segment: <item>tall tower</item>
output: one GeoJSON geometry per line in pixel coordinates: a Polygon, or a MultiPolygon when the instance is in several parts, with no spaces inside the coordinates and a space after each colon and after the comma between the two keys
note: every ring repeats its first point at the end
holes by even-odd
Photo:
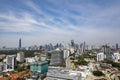
{"type": "Polygon", "coordinates": [[[83,52],[85,52],[86,46],[85,40],[83,43],[83,52]]]}
{"type": "Polygon", "coordinates": [[[74,40],[71,40],[71,46],[74,47],[74,40]]]}
{"type": "Polygon", "coordinates": [[[21,37],[19,40],[19,49],[21,49],[21,37]]]}
{"type": "Polygon", "coordinates": [[[118,42],[116,45],[116,50],[118,50],[118,42]]]}

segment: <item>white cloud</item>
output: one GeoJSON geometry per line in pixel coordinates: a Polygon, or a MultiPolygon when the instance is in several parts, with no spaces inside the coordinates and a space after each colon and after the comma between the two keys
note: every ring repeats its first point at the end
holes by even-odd
{"type": "MultiPolygon", "coordinates": [[[[38,5],[31,1],[28,1],[24,4],[27,5],[33,12],[21,11],[20,13],[18,12],[11,11],[8,13],[2,14],[4,13],[0,13],[0,19],[2,19],[0,22],[0,28],[1,32],[19,32],[19,33],[23,32],[28,33],[32,33],[29,35],[23,34],[24,44],[29,45],[29,43],[34,44],[45,43],[61,41],[69,41],[70,39],[74,39],[78,41],[85,41],[94,43],[101,42],[119,42],[120,38],[118,37],[120,33],[120,29],[119,24],[120,26],[119,20],[120,22],[120,16],[119,5],[112,5],[109,7],[101,8],[101,6],[95,4],[85,3],[80,3],[74,4],[76,3],[71,4],[68,0],[65,5],[61,6],[62,4],[64,2],[58,3],[54,3],[57,5],[62,7],[60,8],[62,9],[58,9],[51,7],[48,6],[50,5],[46,5],[47,9],[57,14],[62,15],[60,16],[54,16],[49,13],[44,12],[41,8],[42,6],[43,5],[38,5]],[[80,15],[76,15],[76,14],[70,12],[69,10],[73,10],[79,13],[80,13],[80,15]],[[71,18],[75,20],[78,24],[73,24],[73,22],[68,19],[71,18]],[[44,17],[45,18],[40,18],[39,15],[43,15],[44,17]],[[34,12],[39,13],[37,15],[35,14],[34,13],[34,12]],[[58,22],[54,19],[59,19],[58,22]]],[[[5,39],[6,41],[12,36],[13,38],[14,36],[14,35],[9,35],[8,38],[6,38],[2,36],[2,39],[0,40],[0,44],[3,44],[5,39]]],[[[11,41],[15,41],[16,42],[21,35],[17,35],[15,40],[12,39],[11,41]]],[[[5,44],[9,44],[7,41],[5,44]]]]}
{"type": "Polygon", "coordinates": [[[26,12],[21,13],[19,18],[16,14],[11,12],[9,15],[9,13],[7,14],[2,14],[1,13],[0,18],[6,21],[1,21],[0,24],[0,29],[6,32],[27,32],[38,31],[38,27],[34,26],[37,25],[39,26],[39,30],[41,26],[42,27],[45,26],[45,23],[37,20],[34,18],[34,16],[26,12]]]}

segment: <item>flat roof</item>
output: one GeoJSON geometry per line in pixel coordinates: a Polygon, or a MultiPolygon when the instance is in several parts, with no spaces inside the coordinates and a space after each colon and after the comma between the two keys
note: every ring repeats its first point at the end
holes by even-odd
{"type": "Polygon", "coordinates": [[[29,65],[36,64],[43,65],[44,64],[48,64],[48,62],[46,61],[40,61],[38,62],[33,62],[29,65]]]}
{"type": "Polygon", "coordinates": [[[70,80],[77,80],[81,79],[81,73],[72,72],[68,72],[62,71],[55,69],[49,69],[47,75],[48,78],[54,78],[63,79],[67,80],[65,79],[70,80]]]}

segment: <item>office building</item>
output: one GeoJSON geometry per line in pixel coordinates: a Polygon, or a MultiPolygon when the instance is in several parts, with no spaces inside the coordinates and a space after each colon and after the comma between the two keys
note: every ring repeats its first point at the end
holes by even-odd
{"type": "Polygon", "coordinates": [[[3,71],[3,64],[4,63],[0,62],[0,71],[3,71]]]}
{"type": "Polygon", "coordinates": [[[118,48],[118,44],[116,44],[116,50],[118,50],[119,46],[118,48]]]}
{"type": "Polygon", "coordinates": [[[24,62],[24,52],[21,51],[17,53],[17,57],[16,60],[20,62],[24,62]]]}
{"type": "Polygon", "coordinates": [[[63,50],[64,58],[64,59],[68,57],[69,57],[70,53],[70,51],[68,50],[63,50]]]}
{"type": "MultiPolygon", "coordinates": [[[[54,69],[49,69],[47,75],[47,80],[85,80],[87,79],[83,79],[83,77],[80,71],[68,71],[55,69],[53,68],[54,69]]],[[[84,74],[85,76],[85,73],[84,74]]]]}
{"type": "Polygon", "coordinates": [[[48,62],[46,61],[42,61],[44,62],[34,62],[30,64],[30,72],[31,70],[30,77],[33,79],[42,79],[46,77],[48,70],[48,62]]]}
{"type": "Polygon", "coordinates": [[[100,53],[98,53],[97,56],[97,61],[103,61],[106,57],[106,55],[102,52],[100,53]]]}
{"type": "Polygon", "coordinates": [[[114,62],[120,62],[120,53],[118,52],[115,53],[114,52],[112,57],[114,62]]]}
{"type": "Polygon", "coordinates": [[[7,66],[6,71],[14,71],[15,67],[16,65],[17,67],[16,60],[16,55],[7,55],[6,60],[6,62],[7,66]]]}
{"type": "Polygon", "coordinates": [[[86,48],[86,43],[84,41],[83,46],[83,52],[85,52],[86,48]]]}
{"type": "Polygon", "coordinates": [[[50,62],[50,66],[51,65],[63,64],[63,51],[59,50],[54,50],[56,51],[51,51],[50,55],[51,54],[50,62]]]}
{"type": "Polygon", "coordinates": [[[75,49],[73,48],[71,48],[69,49],[71,54],[73,54],[75,51],[75,49]]]}
{"type": "Polygon", "coordinates": [[[0,71],[2,72],[6,71],[7,65],[5,63],[1,62],[0,63],[0,71]]]}
{"type": "Polygon", "coordinates": [[[69,56],[66,60],[66,69],[69,70],[71,69],[71,63],[70,58],[69,56]]]}
{"type": "Polygon", "coordinates": [[[86,43],[84,42],[80,44],[80,50],[82,54],[85,52],[86,48],[86,43]]]}
{"type": "Polygon", "coordinates": [[[45,54],[41,54],[40,56],[40,60],[43,61],[47,60],[47,55],[45,54]]]}
{"type": "Polygon", "coordinates": [[[21,37],[19,40],[19,48],[20,50],[22,45],[21,41],[21,37]]]}
{"type": "Polygon", "coordinates": [[[111,50],[110,46],[106,45],[104,45],[101,47],[101,51],[104,52],[105,55],[108,56],[109,56],[111,50]]]}
{"type": "Polygon", "coordinates": [[[25,58],[25,62],[28,63],[36,62],[36,61],[35,57],[29,57],[31,58],[27,57],[29,58],[25,58]]]}
{"type": "Polygon", "coordinates": [[[74,47],[75,45],[74,40],[71,40],[71,47],[74,47]]]}

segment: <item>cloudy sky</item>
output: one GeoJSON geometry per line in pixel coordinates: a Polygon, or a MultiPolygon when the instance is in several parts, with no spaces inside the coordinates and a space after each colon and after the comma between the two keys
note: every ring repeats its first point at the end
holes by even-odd
{"type": "Polygon", "coordinates": [[[93,44],[97,44],[112,43],[110,44],[120,43],[120,0],[0,0],[0,47],[4,46],[11,47],[18,47],[18,42],[19,38],[22,38],[22,46],[28,46],[36,44],[37,45],[48,43],[59,43],[64,41],[65,42],[70,42],[71,39],[73,39],[77,42],[81,42],[85,41],[88,43],[93,44]]]}

